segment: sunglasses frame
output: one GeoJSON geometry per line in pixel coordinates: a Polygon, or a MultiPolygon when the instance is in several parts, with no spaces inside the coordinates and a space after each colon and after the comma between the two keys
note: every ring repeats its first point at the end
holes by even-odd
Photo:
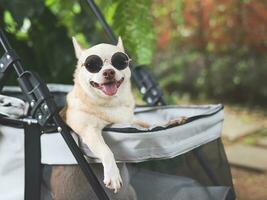
{"type": "MultiPolygon", "coordinates": [[[[82,64],[81,66],[83,66],[91,73],[97,73],[101,70],[104,65],[104,62],[105,64],[106,60],[103,61],[101,57],[99,55],[93,54],[91,55],[89,55],[82,64]],[[95,71],[91,72],[93,71],[88,70],[88,68],[86,66],[86,60],[90,57],[92,56],[96,56],[101,60],[102,64],[99,68],[99,70],[95,71]]],[[[118,70],[123,70],[127,68],[132,60],[126,53],[122,52],[117,52],[115,53],[111,56],[110,63],[112,66],[118,70]],[[122,69],[119,69],[113,65],[112,60],[113,56],[118,53],[119,53],[120,53],[127,57],[128,60],[125,62],[127,62],[126,66],[122,69]]]]}

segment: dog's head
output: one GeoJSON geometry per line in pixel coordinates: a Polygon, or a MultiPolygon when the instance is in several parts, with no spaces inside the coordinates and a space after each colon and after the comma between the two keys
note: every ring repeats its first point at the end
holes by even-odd
{"type": "Polygon", "coordinates": [[[75,74],[75,81],[78,81],[82,88],[89,95],[93,94],[105,98],[109,98],[115,96],[125,89],[126,85],[130,82],[130,78],[131,74],[129,67],[130,58],[128,56],[124,51],[123,43],[120,37],[117,44],[118,45],[104,44],[104,43],[96,45],[88,49],[83,49],[79,44],[73,36],[73,43],[76,55],[78,62],[75,74]]]}

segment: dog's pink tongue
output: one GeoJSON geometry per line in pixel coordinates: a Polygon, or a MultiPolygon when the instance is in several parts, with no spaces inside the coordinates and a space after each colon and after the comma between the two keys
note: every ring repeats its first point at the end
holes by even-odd
{"type": "Polygon", "coordinates": [[[112,96],[116,94],[118,88],[117,87],[115,83],[113,84],[106,84],[102,85],[102,91],[107,95],[112,96]]]}

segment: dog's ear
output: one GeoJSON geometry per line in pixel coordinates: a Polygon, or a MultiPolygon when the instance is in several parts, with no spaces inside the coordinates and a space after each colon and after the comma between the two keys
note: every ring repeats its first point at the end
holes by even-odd
{"type": "Polygon", "coordinates": [[[117,47],[121,49],[123,52],[124,50],[124,48],[122,40],[120,36],[119,36],[117,44],[117,47]]]}
{"type": "Polygon", "coordinates": [[[79,44],[75,38],[76,37],[72,37],[72,40],[75,52],[76,57],[78,60],[80,56],[83,50],[83,49],[80,44],[79,44]]]}

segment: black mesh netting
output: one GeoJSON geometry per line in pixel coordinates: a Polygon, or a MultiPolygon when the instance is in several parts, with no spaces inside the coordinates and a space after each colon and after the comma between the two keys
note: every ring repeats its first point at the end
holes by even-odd
{"type": "MultiPolygon", "coordinates": [[[[127,168],[122,164],[119,165],[123,179],[124,185],[118,194],[113,194],[110,190],[106,190],[111,199],[125,200],[130,199],[149,200],[213,200],[234,199],[231,176],[228,164],[226,158],[223,146],[220,139],[199,147],[189,152],[174,158],[166,160],[149,161],[136,164],[128,164],[127,168]]],[[[43,169],[42,199],[48,200],[52,199],[59,200],[74,200],[97,199],[90,186],[83,175],[78,166],[72,165],[53,166],[45,165],[43,169]]],[[[103,170],[101,164],[91,164],[99,179],[101,183],[103,179],[103,170]]]]}

